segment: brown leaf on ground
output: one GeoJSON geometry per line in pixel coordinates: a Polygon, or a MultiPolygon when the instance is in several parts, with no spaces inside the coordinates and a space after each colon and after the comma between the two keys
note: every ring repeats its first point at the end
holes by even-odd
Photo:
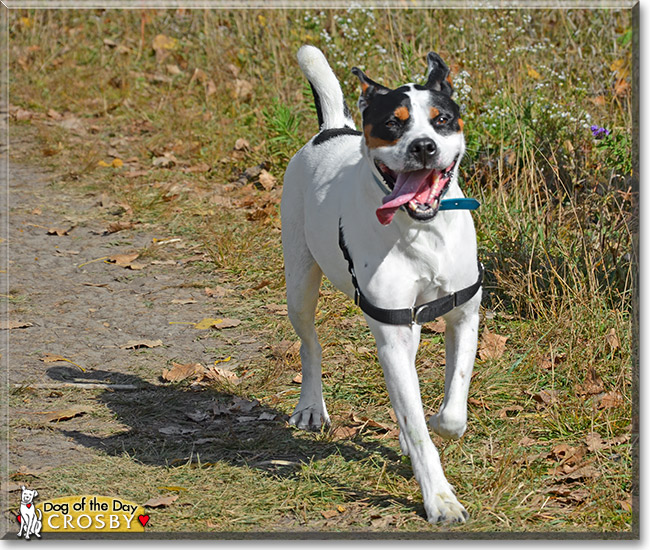
{"type": "Polygon", "coordinates": [[[132,253],[125,253],[117,254],[107,257],[107,262],[114,263],[118,266],[134,270],[139,270],[145,268],[144,264],[139,264],[134,261],[139,257],[139,253],[134,252],[132,253]]]}
{"type": "Polygon", "coordinates": [[[330,519],[338,515],[339,514],[338,510],[332,509],[333,510],[329,510],[321,511],[321,515],[326,519],[330,519]]]}
{"type": "Polygon", "coordinates": [[[150,499],[144,503],[144,507],[152,508],[156,508],[165,507],[170,505],[178,499],[178,495],[171,495],[162,497],[157,497],[150,499]]]}
{"type": "Polygon", "coordinates": [[[497,359],[503,355],[508,338],[491,332],[486,328],[483,331],[479,347],[479,356],[482,360],[497,359]]]}
{"type": "Polygon", "coordinates": [[[163,369],[162,376],[163,380],[171,382],[178,382],[203,373],[205,369],[200,363],[185,364],[181,364],[173,362],[171,370],[163,369]]]}
{"type": "Polygon", "coordinates": [[[490,410],[490,408],[481,398],[480,400],[473,398],[468,398],[468,403],[475,406],[483,408],[486,410],[490,410]]]}
{"type": "Polygon", "coordinates": [[[602,449],[606,447],[605,443],[603,442],[602,438],[598,433],[592,432],[586,436],[585,441],[587,448],[590,452],[594,452],[602,449]]]}
{"type": "Polygon", "coordinates": [[[525,436],[518,442],[518,446],[525,447],[529,447],[534,445],[538,443],[537,441],[527,436],[525,436]]]}
{"type": "Polygon", "coordinates": [[[303,374],[299,373],[292,379],[292,383],[299,384],[303,383],[302,382],[302,375],[303,374]]]}
{"type": "Polygon", "coordinates": [[[439,318],[432,322],[422,326],[422,332],[429,333],[444,334],[446,330],[446,324],[445,319],[439,318]]]}
{"type": "Polygon", "coordinates": [[[615,390],[613,390],[604,394],[598,398],[597,405],[597,409],[602,409],[615,408],[623,405],[624,401],[623,397],[621,393],[615,390]]]}
{"type": "Polygon", "coordinates": [[[574,485],[563,484],[552,487],[548,490],[548,493],[555,496],[557,501],[567,504],[579,504],[584,502],[591,496],[591,492],[587,489],[583,487],[577,487],[574,485]]]}
{"type": "Polygon", "coordinates": [[[85,407],[71,407],[71,408],[43,413],[48,422],[58,422],[68,420],[78,416],[80,416],[89,412],[89,409],[85,407]]]}
{"type": "Polygon", "coordinates": [[[269,191],[275,187],[277,183],[277,178],[267,171],[263,169],[259,176],[259,181],[260,185],[265,189],[263,190],[269,191]]]}
{"type": "Polygon", "coordinates": [[[204,291],[207,296],[211,297],[220,298],[224,297],[232,292],[232,290],[219,286],[213,288],[205,287],[204,291]]]}
{"type": "Polygon", "coordinates": [[[249,81],[242,79],[235,79],[233,84],[230,85],[231,92],[231,96],[235,99],[245,101],[251,98],[253,94],[253,84],[249,81]]]}
{"type": "Polygon", "coordinates": [[[288,315],[288,309],[286,304],[268,304],[262,307],[268,311],[273,314],[285,316],[288,315]]]}
{"type": "Polygon", "coordinates": [[[543,357],[540,362],[540,368],[547,370],[551,370],[557,365],[563,362],[566,358],[566,353],[558,353],[556,354],[550,354],[543,357]]]}
{"type": "Polygon", "coordinates": [[[558,402],[558,397],[560,393],[558,390],[547,390],[543,389],[536,393],[528,390],[524,392],[533,398],[534,401],[543,407],[551,405],[558,402]]]}
{"type": "Polygon", "coordinates": [[[300,341],[282,340],[277,345],[271,346],[271,353],[274,357],[282,359],[294,358],[298,357],[300,350],[301,345],[300,341]]]}
{"type": "Polygon", "coordinates": [[[250,146],[249,141],[243,138],[238,138],[235,143],[234,148],[237,151],[241,151],[245,150],[250,149],[250,146]]]}
{"type": "Polygon", "coordinates": [[[514,406],[505,407],[498,412],[498,416],[502,419],[511,418],[518,416],[520,412],[524,410],[522,406],[518,405],[512,405],[514,406]]]}
{"type": "Polygon", "coordinates": [[[599,394],[604,391],[604,383],[601,377],[597,373],[594,367],[590,367],[585,377],[583,384],[578,385],[574,388],[577,395],[586,396],[599,394]]]}
{"type": "Polygon", "coordinates": [[[155,340],[150,340],[144,339],[142,340],[131,340],[127,341],[127,343],[120,346],[119,345],[120,349],[129,349],[148,348],[152,348],[162,346],[163,344],[162,340],[159,339],[155,340]]]}
{"type": "Polygon", "coordinates": [[[361,429],[361,426],[338,426],[330,430],[330,434],[333,440],[337,440],[348,439],[352,438],[358,434],[361,429]]]}
{"type": "Polygon", "coordinates": [[[238,375],[232,371],[214,366],[210,366],[210,367],[206,369],[200,381],[207,380],[205,379],[222,382],[225,381],[230,383],[237,384],[240,382],[238,375]]]}
{"type": "Polygon", "coordinates": [[[364,416],[360,417],[356,416],[354,413],[350,413],[349,418],[354,422],[361,425],[361,429],[367,427],[377,429],[381,431],[389,431],[392,427],[378,422],[369,418],[364,416]]]}
{"type": "Polygon", "coordinates": [[[33,324],[29,322],[25,322],[16,320],[2,320],[0,323],[0,330],[9,330],[23,328],[28,328],[33,326],[33,324]]]}
{"type": "Polygon", "coordinates": [[[194,328],[199,330],[216,329],[220,330],[223,329],[236,327],[240,325],[241,321],[237,319],[223,318],[205,318],[200,321],[194,325],[194,328]]]}
{"type": "Polygon", "coordinates": [[[106,235],[114,233],[125,230],[131,229],[134,227],[134,223],[129,221],[118,221],[109,224],[104,233],[106,235]]]}
{"type": "Polygon", "coordinates": [[[572,470],[564,475],[563,479],[570,481],[575,481],[587,479],[593,479],[597,478],[601,476],[601,472],[596,469],[595,467],[590,464],[586,464],[572,470]]]}
{"type": "Polygon", "coordinates": [[[620,342],[615,329],[611,328],[607,335],[606,334],[605,339],[611,351],[615,351],[615,350],[620,348],[620,342]]]}
{"type": "Polygon", "coordinates": [[[161,62],[168,56],[170,51],[177,49],[178,45],[178,40],[174,38],[167,36],[163,34],[159,34],[154,37],[152,43],[152,47],[155,53],[157,62],[161,62]]]}
{"type": "Polygon", "coordinates": [[[54,227],[56,228],[50,228],[47,230],[47,234],[50,235],[63,236],[67,236],[72,229],[76,226],[71,226],[67,228],[54,227]]]}

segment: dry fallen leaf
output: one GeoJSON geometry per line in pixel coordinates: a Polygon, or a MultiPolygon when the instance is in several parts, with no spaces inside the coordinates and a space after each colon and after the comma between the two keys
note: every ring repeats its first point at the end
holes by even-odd
{"type": "Polygon", "coordinates": [[[298,373],[292,380],[293,383],[297,384],[301,384],[302,382],[302,374],[300,373],[298,373]]]}
{"type": "Polygon", "coordinates": [[[46,231],[48,235],[66,236],[70,233],[68,232],[74,227],[70,227],[66,229],[62,228],[51,228],[46,231]]]}
{"type": "Polygon", "coordinates": [[[174,502],[178,499],[178,495],[171,495],[167,496],[161,497],[156,497],[151,499],[144,503],[143,507],[155,508],[164,507],[168,506],[174,502]]]}
{"type": "Polygon", "coordinates": [[[586,396],[599,394],[604,391],[604,383],[601,377],[597,373],[594,367],[590,367],[585,377],[584,383],[576,386],[575,390],[577,395],[582,395],[586,396]]]}
{"type": "Polygon", "coordinates": [[[0,330],[10,330],[20,328],[27,328],[33,326],[33,324],[29,322],[26,322],[14,320],[2,320],[0,323],[0,330]]]}
{"type": "Polygon", "coordinates": [[[162,376],[163,380],[171,382],[176,382],[184,380],[192,376],[198,375],[203,373],[205,369],[200,363],[186,364],[181,364],[173,362],[170,370],[163,369],[162,376]]]}
{"type": "Polygon", "coordinates": [[[333,510],[329,510],[321,511],[321,515],[326,519],[330,519],[338,515],[339,514],[338,510],[332,509],[333,510]]]}
{"type": "Polygon", "coordinates": [[[218,329],[232,328],[240,325],[241,321],[237,319],[222,318],[218,319],[214,318],[205,318],[193,325],[195,329],[206,330],[211,328],[218,329]]]}
{"type": "Polygon", "coordinates": [[[107,257],[107,262],[114,263],[118,266],[134,270],[139,270],[144,268],[143,264],[135,263],[137,262],[133,261],[139,257],[139,253],[136,252],[132,253],[127,253],[117,254],[107,257]]]}
{"type": "Polygon", "coordinates": [[[605,337],[605,339],[611,350],[611,351],[615,351],[616,349],[620,348],[620,342],[615,329],[611,328],[609,332],[605,337]]]}
{"type": "Polygon", "coordinates": [[[330,431],[331,436],[334,440],[347,439],[354,438],[352,437],[356,436],[361,429],[361,426],[353,426],[355,427],[347,426],[337,426],[330,431]]]}
{"type": "Polygon", "coordinates": [[[64,421],[88,413],[89,409],[85,407],[71,407],[71,408],[44,413],[48,422],[55,422],[64,421]]]}
{"type": "Polygon", "coordinates": [[[243,138],[238,138],[235,143],[234,148],[237,151],[241,151],[245,150],[250,149],[250,146],[249,141],[243,138]]]}
{"type": "Polygon", "coordinates": [[[262,307],[267,310],[271,313],[284,316],[284,315],[288,315],[288,309],[286,304],[268,304],[262,307]]]}
{"type": "Polygon", "coordinates": [[[598,400],[597,408],[602,409],[615,408],[621,406],[624,402],[623,395],[619,392],[615,390],[603,394],[598,400]]]}
{"type": "Polygon", "coordinates": [[[482,360],[497,359],[503,355],[508,338],[491,332],[486,328],[483,331],[479,347],[479,356],[482,360]]]}
{"type": "Polygon", "coordinates": [[[160,62],[168,55],[170,51],[175,50],[178,46],[178,40],[174,38],[167,36],[163,34],[159,34],[155,36],[152,42],[152,47],[155,52],[157,61],[160,62]]]}
{"type": "Polygon", "coordinates": [[[141,340],[130,340],[125,344],[118,346],[122,349],[129,349],[148,348],[152,348],[162,346],[163,344],[162,340],[158,339],[159,340],[150,340],[145,339],[141,340]]]}
{"type": "Polygon", "coordinates": [[[231,383],[238,384],[240,380],[237,374],[229,370],[214,366],[208,367],[203,374],[202,380],[207,379],[218,381],[226,381],[231,383]]]}
{"type": "Polygon", "coordinates": [[[114,233],[125,230],[132,229],[134,226],[133,222],[127,221],[120,221],[114,222],[109,224],[106,230],[104,231],[104,235],[106,235],[114,233]]]}
{"type": "Polygon", "coordinates": [[[277,178],[271,174],[266,170],[263,169],[259,176],[259,181],[262,186],[264,190],[269,191],[275,187],[277,183],[277,178]]]}
{"type": "Polygon", "coordinates": [[[253,84],[247,80],[241,79],[235,79],[233,84],[231,86],[231,96],[235,99],[245,101],[251,98],[253,94],[253,84]]]}
{"type": "Polygon", "coordinates": [[[232,292],[231,290],[221,286],[217,286],[213,288],[206,287],[204,290],[205,294],[210,297],[214,297],[219,298],[223,297],[232,292]]]}

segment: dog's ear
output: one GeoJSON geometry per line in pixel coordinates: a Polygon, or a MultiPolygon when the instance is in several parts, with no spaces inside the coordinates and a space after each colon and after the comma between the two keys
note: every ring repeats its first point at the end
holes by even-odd
{"type": "Polygon", "coordinates": [[[38,491],[36,490],[33,491],[33,496],[34,498],[38,496],[38,491]]]}
{"type": "Polygon", "coordinates": [[[22,485],[21,488],[22,491],[26,491],[24,490],[26,489],[24,485],[22,485]]]}
{"type": "Polygon", "coordinates": [[[428,70],[428,78],[425,87],[432,90],[441,92],[451,97],[453,89],[449,76],[450,70],[449,68],[438,54],[434,52],[429,52],[427,56],[428,70]]]}
{"type": "Polygon", "coordinates": [[[353,67],[352,72],[359,80],[361,84],[361,93],[358,104],[360,111],[364,110],[373,96],[378,95],[386,94],[390,92],[390,89],[369,79],[358,67],[353,67]]]}

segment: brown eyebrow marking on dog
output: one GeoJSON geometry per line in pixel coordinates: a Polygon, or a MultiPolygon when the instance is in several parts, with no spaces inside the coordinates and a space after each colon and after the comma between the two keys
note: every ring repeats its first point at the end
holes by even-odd
{"type": "Polygon", "coordinates": [[[396,117],[400,120],[404,121],[411,117],[408,108],[404,106],[402,106],[395,109],[394,113],[396,117]]]}
{"type": "Polygon", "coordinates": [[[460,128],[460,132],[462,132],[464,127],[464,123],[462,119],[459,118],[458,120],[458,124],[460,128]]]}
{"type": "Polygon", "coordinates": [[[371,149],[380,147],[391,146],[396,144],[398,140],[390,141],[385,140],[371,135],[373,127],[370,123],[364,127],[364,131],[365,141],[368,148],[371,149]]]}
{"type": "Polygon", "coordinates": [[[435,119],[439,114],[439,110],[437,108],[433,107],[431,107],[430,110],[430,117],[431,119],[435,119]]]}

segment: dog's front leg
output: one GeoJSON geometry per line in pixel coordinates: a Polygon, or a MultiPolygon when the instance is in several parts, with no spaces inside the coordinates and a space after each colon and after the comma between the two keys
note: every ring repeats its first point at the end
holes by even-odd
{"type": "Polygon", "coordinates": [[[400,443],[404,452],[410,456],[415,477],[421,488],[428,521],[432,523],[443,522],[454,522],[463,523],[469,515],[455,497],[453,489],[447,481],[443,471],[438,452],[429,435],[422,405],[418,378],[415,366],[415,360],[420,334],[420,326],[389,326],[367,318],[370,327],[376,339],[380,363],[382,367],[391,402],[400,428],[400,443]]]}
{"type": "Polygon", "coordinates": [[[445,346],[446,358],[444,399],[439,411],[429,419],[429,425],[440,436],[447,439],[458,439],[464,434],[467,424],[467,401],[469,389],[477,348],[479,317],[479,306],[481,299],[481,290],[467,303],[453,310],[446,317],[445,346]]]}

